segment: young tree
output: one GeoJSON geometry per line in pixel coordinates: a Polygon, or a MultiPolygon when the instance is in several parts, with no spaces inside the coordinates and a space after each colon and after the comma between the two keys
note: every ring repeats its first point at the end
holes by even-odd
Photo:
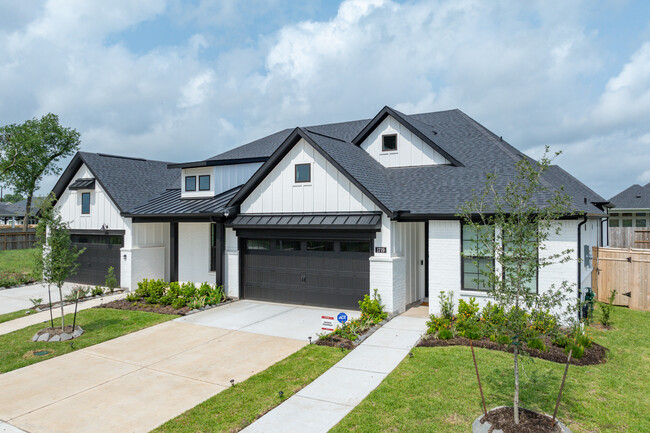
{"type": "Polygon", "coordinates": [[[572,249],[550,254],[547,250],[547,241],[551,234],[560,232],[559,218],[574,214],[570,197],[562,190],[549,191],[542,177],[551,164],[547,149],[539,163],[523,157],[516,165],[516,176],[504,181],[494,174],[488,174],[484,189],[461,207],[459,215],[464,223],[463,240],[473,245],[463,251],[463,261],[474,264],[480,271],[475,283],[488,289],[490,294],[507,313],[507,320],[502,332],[511,337],[514,362],[514,423],[519,424],[519,363],[521,341],[532,336],[527,314],[539,315],[542,319],[556,324],[569,322],[578,318],[572,286],[565,281],[557,286],[544,287],[539,294],[536,289],[537,274],[541,268],[570,260],[572,249]]]}
{"type": "Polygon", "coordinates": [[[48,285],[48,291],[51,283],[59,289],[61,316],[61,329],[65,330],[63,300],[63,286],[66,279],[75,274],[78,266],[77,259],[79,255],[83,253],[84,249],[79,250],[72,245],[68,227],[59,214],[52,205],[52,200],[45,200],[41,210],[41,218],[37,227],[38,251],[36,258],[37,271],[48,285]]]}
{"type": "Polygon", "coordinates": [[[27,198],[24,223],[24,230],[26,232],[30,214],[33,195],[44,175],[59,174],[61,170],[55,163],[61,159],[71,155],[79,149],[79,133],[74,129],[61,126],[57,115],[50,113],[39,119],[31,119],[22,124],[13,124],[0,127],[0,179],[11,185],[15,193],[24,194],[27,198]]]}

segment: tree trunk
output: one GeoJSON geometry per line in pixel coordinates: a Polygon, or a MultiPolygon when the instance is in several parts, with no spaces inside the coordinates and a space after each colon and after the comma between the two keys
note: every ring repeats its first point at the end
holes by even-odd
{"type": "Polygon", "coordinates": [[[514,420],[515,424],[519,424],[519,415],[518,411],[519,407],[519,382],[518,359],[518,347],[516,344],[514,347],[514,373],[515,381],[514,404],[514,420]]]}
{"type": "Polygon", "coordinates": [[[64,308],[63,301],[64,303],[63,291],[61,286],[59,286],[58,289],[59,289],[60,297],[61,320],[61,326],[63,332],[64,330],[64,308]]]}
{"type": "Polygon", "coordinates": [[[25,215],[23,223],[23,232],[26,233],[27,231],[29,220],[29,215],[31,210],[31,206],[33,194],[34,193],[30,191],[27,195],[25,214],[25,215]]]}

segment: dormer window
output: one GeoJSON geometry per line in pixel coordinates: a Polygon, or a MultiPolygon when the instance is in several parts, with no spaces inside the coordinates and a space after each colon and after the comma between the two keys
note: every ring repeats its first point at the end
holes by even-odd
{"type": "Polygon", "coordinates": [[[209,191],[210,189],[210,175],[200,175],[199,178],[199,191],[209,191]]]}
{"type": "Polygon", "coordinates": [[[311,164],[307,163],[308,164],[295,164],[295,183],[306,183],[311,182],[311,164]]]}
{"type": "Polygon", "coordinates": [[[397,151],[397,136],[396,134],[393,134],[389,135],[382,135],[382,151],[384,152],[388,152],[397,151]]]}
{"type": "Polygon", "coordinates": [[[185,191],[196,191],[196,176],[186,176],[185,179],[185,191]]]}

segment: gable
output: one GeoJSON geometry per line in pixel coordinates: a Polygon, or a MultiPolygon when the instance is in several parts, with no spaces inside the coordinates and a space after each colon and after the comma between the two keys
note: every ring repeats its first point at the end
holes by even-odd
{"type": "Polygon", "coordinates": [[[294,213],[319,212],[376,211],[380,210],[375,203],[356,186],[338,169],[309,143],[302,137],[256,186],[242,202],[240,208],[241,213],[294,213]],[[311,164],[311,181],[306,183],[295,183],[295,164],[311,164]]]}
{"type": "Polygon", "coordinates": [[[431,165],[449,164],[451,162],[425,142],[408,128],[392,116],[387,115],[360,144],[360,147],[370,154],[371,156],[385,167],[402,167],[431,165]],[[382,135],[397,135],[397,151],[382,151],[382,135]]]}
{"type": "Polygon", "coordinates": [[[95,183],[94,190],[71,190],[67,187],[79,179],[90,178],[94,178],[94,175],[85,164],[82,164],[65,187],[55,205],[55,209],[59,211],[63,220],[69,224],[70,229],[79,230],[98,230],[104,225],[112,230],[118,229],[120,230],[124,229],[124,222],[119,210],[99,182],[95,183]],[[90,191],[90,213],[86,215],[81,215],[81,207],[82,193],[90,191]]]}

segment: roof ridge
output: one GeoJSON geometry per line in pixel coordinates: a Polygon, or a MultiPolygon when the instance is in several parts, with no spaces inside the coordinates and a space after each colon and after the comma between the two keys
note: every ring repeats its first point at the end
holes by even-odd
{"type": "Polygon", "coordinates": [[[304,130],[312,134],[328,138],[344,143],[348,143],[347,141],[328,135],[316,132],[310,129],[308,129],[312,127],[305,127],[304,130]]]}
{"type": "Polygon", "coordinates": [[[79,154],[86,155],[91,155],[108,158],[112,158],[129,160],[145,162],[149,162],[166,164],[170,164],[170,162],[166,161],[150,159],[136,157],[132,157],[121,155],[110,154],[99,152],[78,151],[79,154]]]}

